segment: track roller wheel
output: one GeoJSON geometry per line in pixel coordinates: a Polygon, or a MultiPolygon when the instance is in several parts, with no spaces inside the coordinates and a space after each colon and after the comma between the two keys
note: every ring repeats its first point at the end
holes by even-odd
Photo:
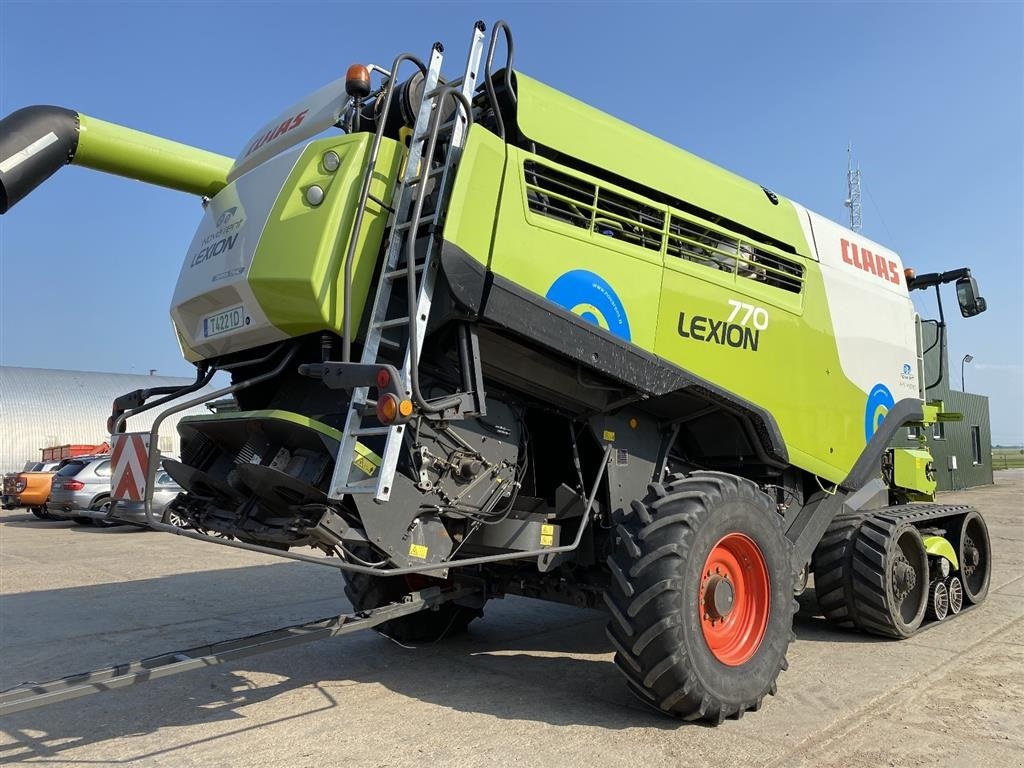
{"type": "Polygon", "coordinates": [[[954,576],[949,580],[947,588],[949,607],[949,613],[954,616],[961,611],[963,604],[963,588],[961,580],[958,576],[954,576]]]}
{"type": "MultiPolygon", "coordinates": [[[[483,615],[482,609],[469,607],[448,602],[442,604],[435,610],[425,611],[385,622],[376,628],[378,632],[401,643],[420,643],[437,642],[445,637],[465,632],[470,622],[483,615]]],[[[412,591],[443,584],[442,580],[414,574],[405,578],[373,576],[367,574],[342,572],[345,582],[345,594],[355,610],[366,610],[399,601],[412,591]]],[[[368,558],[376,557],[368,548],[357,548],[354,553],[359,557],[368,558]]]]}
{"type": "Polygon", "coordinates": [[[760,707],[765,696],[775,693],[778,674],[787,667],[786,654],[791,639],[794,608],[791,549],[772,499],[749,480],[723,473],[696,472],[649,486],[646,498],[634,501],[616,530],[616,549],[607,562],[612,576],[604,597],[611,613],[607,633],[616,650],[615,661],[632,692],[650,706],[685,720],[705,720],[715,724],[760,707]]]}
{"type": "Polygon", "coordinates": [[[972,510],[963,517],[951,532],[951,541],[957,550],[963,589],[963,595],[967,602],[974,604],[982,602],[988,593],[991,571],[991,546],[986,523],[978,512],[972,510]]]}
{"type": "Polygon", "coordinates": [[[946,618],[950,610],[949,592],[945,583],[937,579],[932,585],[929,596],[928,603],[927,615],[929,619],[940,621],[946,618]]]}

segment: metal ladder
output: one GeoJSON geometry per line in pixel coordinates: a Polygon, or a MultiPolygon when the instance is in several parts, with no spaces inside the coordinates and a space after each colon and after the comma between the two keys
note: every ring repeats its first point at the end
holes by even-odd
{"type": "MultiPolygon", "coordinates": [[[[433,123],[441,120],[446,93],[439,83],[443,49],[435,43],[423,83],[423,95],[411,137],[405,166],[396,183],[393,194],[389,235],[365,338],[360,364],[371,365],[388,362],[381,357],[381,346],[388,348],[394,356],[403,355],[401,375],[407,399],[412,397],[409,369],[418,362],[436,281],[435,237],[444,215],[451,172],[457,164],[469,121],[453,98],[456,107],[451,120],[440,126],[433,123]],[[406,295],[403,289],[395,302],[395,284],[407,278],[407,264],[402,264],[403,258],[416,260],[414,273],[420,277],[415,307],[402,306],[406,295]],[[432,158],[421,156],[431,130],[449,132],[448,149],[443,163],[432,168],[432,158]],[[430,228],[425,253],[420,257],[405,246],[411,230],[419,231],[423,227],[430,228]],[[436,179],[433,211],[414,220],[415,213],[422,210],[422,196],[427,195],[428,179],[436,179]],[[390,330],[406,331],[403,342],[397,342],[384,336],[390,330]],[[416,341],[415,350],[407,341],[414,335],[416,341]]],[[[372,494],[377,503],[389,500],[404,433],[405,425],[377,426],[363,424],[368,415],[376,422],[367,387],[356,387],[353,391],[330,485],[329,498],[339,499],[348,494],[372,494]],[[385,436],[385,447],[378,470],[368,479],[351,479],[360,437],[385,436]]],[[[468,104],[475,90],[484,41],[484,25],[478,22],[475,27],[460,90],[468,104]]]]}

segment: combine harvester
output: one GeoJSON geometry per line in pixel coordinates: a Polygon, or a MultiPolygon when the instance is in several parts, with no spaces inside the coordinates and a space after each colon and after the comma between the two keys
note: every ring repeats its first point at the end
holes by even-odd
{"type": "Polygon", "coordinates": [[[182,266],[171,310],[183,355],[196,366],[196,383],[182,390],[139,390],[116,400],[112,420],[117,495],[124,499],[151,498],[161,421],[200,402],[234,394],[241,411],[181,419],[182,460],[162,463],[185,491],[175,503],[182,528],[151,520],[156,530],[342,570],[355,614],[149,659],[3,694],[0,711],[13,711],[371,625],[402,641],[432,640],[467,627],[489,599],[512,594],[607,609],[615,661],[637,697],[672,716],[718,722],[759,708],[786,667],[796,600],[813,571],[820,608],[830,621],[898,639],[986,597],[992,556],[985,521],[971,507],[931,504],[935,472],[928,451],[890,448],[898,428],[955,418],[925,398],[920,323],[907,291],[953,282],[965,318],[986,309],[968,269],[914,277],[892,250],[513,70],[511,31],[499,21],[484,54],[485,25],[475,25],[463,73],[441,77],[443,47],[435,43],[425,62],[403,53],[388,68],[358,66],[261,127],[233,160],[54,107],[23,108],[0,122],[0,210],[5,211],[67,162],[201,195],[203,217],[182,266]],[[172,403],[145,434],[124,431],[134,414],[172,403]],[[231,385],[197,398],[216,370],[231,372],[231,385]],[[494,53],[503,37],[508,62],[495,72],[494,53]]]}

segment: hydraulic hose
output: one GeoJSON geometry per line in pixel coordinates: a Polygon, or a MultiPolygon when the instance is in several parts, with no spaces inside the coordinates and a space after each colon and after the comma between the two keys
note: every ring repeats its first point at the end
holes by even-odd
{"type": "Polygon", "coordinates": [[[227,174],[233,162],[231,158],[87,116],[68,109],[52,106],[31,106],[16,111],[0,121],[0,214],[4,213],[66,164],[73,164],[197,195],[212,196],[227,184],[227,174]]]}

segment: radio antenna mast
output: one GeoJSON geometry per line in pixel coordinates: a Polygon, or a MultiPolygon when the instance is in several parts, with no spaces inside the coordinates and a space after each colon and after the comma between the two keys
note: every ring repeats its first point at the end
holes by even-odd
{"type": "Polygon", "coordinates": [[[852,164],[852,142],[848,146],[848,168],[847,175],[848,195],[844,205],[849,208],[849,225],[851,230],[859,232],[862,228],[861,183],[859,166],[855,169],[852,164]]]}

